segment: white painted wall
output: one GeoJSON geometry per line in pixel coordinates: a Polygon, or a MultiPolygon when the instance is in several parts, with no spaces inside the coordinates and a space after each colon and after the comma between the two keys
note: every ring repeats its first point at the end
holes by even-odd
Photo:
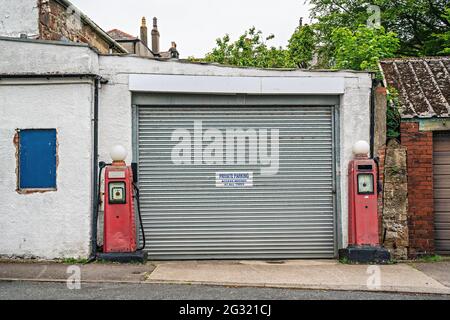
{"type": "MultiPolygon", "coordinates": [[[[318,80],[323,79],[323,84],[334,78],[342,79],[344,84],[344,92],[341,96],[340,121],[340,156],[341,166],[338,168],[341,182],[341,231],[342,237],[340,247],[346,247],[348,240],[348,190],[347,171],[348,163],[352,158],[352,145],[359,140],[369,141],[370,133],[370,101],[371,77],[369,73],[338,71],[280,71],[193,64],[170,61],[163,62],[135,57],[101,56],[99,62],[100,73],[109,79],[109,83],[102,89],[100,103],[100,158],[105,161],[109,161],[108,149],[116,143],[122,144],[130,151],[127,161],[132,162],[131,152],[132,148],[131,125],[132,120],[131,107],[131,93],[129,89],[129,74],[174,75],[207,76],[260,77],[294,77],[299,78],[303,81],[310,79],[318,80]]],[[[299,88],[299,93],[303,89],[299,88]]]]}
{"type": "MultiPolygon", "coordinates": [[[[12,79],[0,77],[0,164],[0,192],[3,205],[0,209],[0,255],[44,258],[49,259],[67,257],[87,257],[90,251],[91,210],[92,127],[93,86],[90,80],[84,80],[69,78],[56,80],[30,79],[12,79]],[[16,193],[16,159],[13,139],[16,128],[56,128],[58,132],[58,149],[59,165],[57,169],[57,191],[24,195],[16,193]]],[[[85,45],[47,44],[35,41],[13,40],[0,40],[0,74],[94,74],[98,74],[98,55],[85,45]]]]}
{"type": "Polygon", "coordinates": [[[57,83],[44,82],[36,85],[14,83],[9,85],[4,81],[0,81],[0,160],[0,191],[2,202],[0,209],[0,256],[36,257],[49,259],[67,257],[87,257],[89,253],[91,216],[91,172],[92,142],[91,126],[92,84],[88,83],[69,84],[57,83]],[[58,143],[57,191],[44,193],[20,194],[16,192],[17,182],[16,146],[12,143],[17,128],[23,129],[42,128],[56,128],[58,143]]]}
{"type": "MultiPolygon", "coordinates": [[[[89,80],[71,79],[50,80],[36,79],[15,79],[1,78],[0,83],[0,156],[0,192],[3,205],[0,209],[0,255],[34,257],[50,259],[65,257],[85,257],[89,254],[91,217],[91,169],[92,145],[91,114],[93,102],[93,85],[89,80]],[[16,128],[56,128],[58,132],[58,146],[59,165],[57,169],[57,183],[58,191],[39,194],[20,195],[16,191],[16,159],[13,139],[16,128]]],[[[86,46],[72,45],[52,45],[20,40],[0,40],[0,74],[94,73],[98,72],[98,56],[86,46]]]]}
{"type": "Polygon", "coordinates": [[[0,36],[11,37],[18,37],[22,34],[26,34],[30,38],[36,38],[39,34],[39,15],[38,0],[0,0],[0,36]]]}
{"type": "Polygon", "coordinates": [[[82,44],[57,44],[51,45],[44,42],[28,40],[9,39],[11,40],[0,40],[0,74],[38,74],[42,73],[46,74],[55,73],[53,74],[64,73],[83,73],[96,74],[98,71],[98,55],[87,46],[82,44]]]}

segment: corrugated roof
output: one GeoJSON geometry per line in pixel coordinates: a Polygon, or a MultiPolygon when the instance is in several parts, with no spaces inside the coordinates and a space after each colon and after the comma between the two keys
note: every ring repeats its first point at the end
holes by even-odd
{"type": "Polygon", "coordinates": [[[403,118],[413,118],[450,117],[450,57],[428,57],[422,58],[388,59],[380,62],[380,66],[384,77],[385,86],[395,88],[399,95],[400,111],[403,118]]]}

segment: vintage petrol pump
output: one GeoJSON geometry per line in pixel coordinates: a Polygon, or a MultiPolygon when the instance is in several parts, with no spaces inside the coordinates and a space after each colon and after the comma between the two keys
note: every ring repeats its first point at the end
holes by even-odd
{"type": "Polygon", "coordinates": [[[145,238],[142,226],[142,220],[140,215],[139,200],[139,193],[135,184],[135,180],[132,168],[126,165],[125,160],[127,154],[125,149],[121,146],[115,146],[111,152],[111,156],[113,161],[112,165],[104,165],[104,231],[103,252],[97,254],[97,258],[104,260],[125,262],[134,261],[145,261],[145,254],[142,250],[145,245],[145,239],[143,248],[137,248],[136,215],[136,207],[143,236],[145,238]]]}
{"type": "Polygon", "coordinates": [[[349,202],[348,225],[348,248],[340,251],[340,256],[355,262],[376,262],[381,263],[389,260],[390,256],[388,251],[380,246],[379,237],[378,206],[378,195],[379,191],[378,180],[378,165],[376,161],[368,157],[370,147],[368,143],[364,141],[360,141],[355,144],[353,149],[354,155],[354,159],[350,161],[348,169],[348,198],[349,202]]]}

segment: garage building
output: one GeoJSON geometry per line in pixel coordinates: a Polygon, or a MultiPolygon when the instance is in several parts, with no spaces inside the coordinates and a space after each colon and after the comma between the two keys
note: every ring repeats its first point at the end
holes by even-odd
{"type": "Polygon", "coordinates": [[[262,70],[190,63],[178,60],[162,61],[128,55],[100,55],[86,46],[21,39],[0,39],[0,47],[8,46],[0,65],[0,99],[5,102],[2,109],[1,142],[2,181],[0,188],[9,206],[1,210],[0,233],[9,235],[0,241],[0,254],[8,256],[30,256],[46,258],[85,257],[91,252],[93,201],[95,194],[95,162],[109,160],[109,151],[115,144],[122,144],[129,151],[127,163],[138,162],[142,211],[150,259],[244,259],[335,258],[338,249],[347,246],[347,165],[352,156],[352,145],[359,140],[370,141],[372,74],[346,71],[262,70]],[[17,191],[17,160],[13,141],[17,129],[56,129],[57,148],[56,189],[22,194],[17,191]],[[25,117],[24,113],[32,115],[32,123],[25,117]],[[14,92],[16,99],[10,99],[9,92],[14,92]],[[27,53],[18,57],[15,52],[27,53]]]}

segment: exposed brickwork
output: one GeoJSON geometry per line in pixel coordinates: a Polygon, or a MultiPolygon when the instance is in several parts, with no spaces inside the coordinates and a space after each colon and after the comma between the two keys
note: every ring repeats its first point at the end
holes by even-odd
{"type": "Polygon", "coordinates": [[[57,41],[64,40],[86,43],[97,49],[101,54],[109,54],[110,45],[90,26],[82,22],[79,16],[71,10],[64,7],[55,1],[53,0],[40,0],[39,29],[40,35],[40,39],[47,40],[53,40],[57,41]]]}
{"type": "Polygon", "coordinates": [[[433,136],[432,132],[420,132],[418,122],[401,122],[401,142],[407,149],[408,185],[408,200],[409,204],[408,217],[408,222],[410,241],[410,246],[409,255],[412,257],[423,254],[434,253],[434,215],[433,192],[433,136]]]}

